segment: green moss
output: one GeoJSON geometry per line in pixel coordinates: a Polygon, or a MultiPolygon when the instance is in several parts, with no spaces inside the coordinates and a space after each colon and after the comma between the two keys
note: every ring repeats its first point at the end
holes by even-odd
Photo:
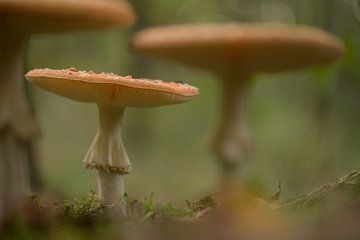
{"type": "Polygon", "coordinates": [[[212,208],[216,206],[216,202],[213,195],[209,195],[197,201],[192,202],[185,199],[185,207],[178,207],[170,203],[162,205],[156,203],[154,194],[153,193],[148,196],[142,199],[130,199],[127,195],[126,197],[128,205],[128,212],[131,218],[137,219],[142,222],[149,220],[159,220],[174,219],[192,217],[196,217],[200,213],[207,209],[212,208]]]}
{"type": "Polygon", "coordinates": [[[64,218],[69,219],[69,220],[81,223],[85,223],[94,221],[99,218],[104,216],[104,212],[108,206],[100,205],[96,192],[91,192],[89,195],[80,199],[75,199],[71,201],[65,200],[59,207],[64,218]]]}
{"type": "MultiPolygon", "coordinates": [[[[125,199],[127,203],[127,211],[131,220],[137,223],[141,223],[145,221],[159,221],[169,219],[175,219],[189,217],[196,217],[205,211],[213,208],[217,205],[213,194],[204,197],[199,200],[194,202],[186,200],[183,207],[178,207],[170,203],[164,204],[163,205],[156,203],[155,196],[152,192],[150,195],[141,199],[134,199],[125,194],[125,199]]],[[[96,194],[93,192],[87,196],[79,199],[70,200],[66,200],[63,202],[58,204],[55,208],[60,208],[62,217],[69,221],[77,223],[87,223],[101,219],[102,220],[106,219],[104,212],[109,206],[104,205],[100,207],[98,198],[96,194]]],[[[35,198],[34,200],[38,206],[44,208],[35,198]]]]}

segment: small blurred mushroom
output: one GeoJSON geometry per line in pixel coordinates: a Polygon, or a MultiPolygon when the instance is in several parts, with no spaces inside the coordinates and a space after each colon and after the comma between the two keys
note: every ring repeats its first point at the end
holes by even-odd
{"type": "Polygon", "coordinates": [[[125,77],[105,73],[97,74],[89,72],[66,70],[37,69],[26,74],[26,78],[32,83],[46,90],[71,99],[81,102],[90,102],[98,104],[99,114],[99,127],[98,132],[84,160],[87,168],[98,170],[100,204],[111,206],[111,215],[118,216],[126,216],[125,203],[123,199],[124,190],[123,175],[131,173],[131,165],[121,137],[121,129],[124,112],[127,107],[154,107],[166,105],[177,104],[189,101],[198,95],[198,89],[189,85],[170,82],[166,83],[158,80],[153,81],[144,79],[135,79],[129,76],[125,77]]]}
{"type": "Polygon", "coordinates": [[[222,167],[224,183],[231,182],[231,178],[240,162],[244,159],[251,145],[243,117],[244,99],[253,76],[257,73],[275,73],[301,69],[302,68],[333,63],[344,54],[343,46],[339,39],[332,35],[316,28],[277,24],[239,24],[192,25],[187,25],[156,27],[144,30],[135,35],[133,42],[134,49],[139,52],[169,59],[185,64],[214,72],[222,78],[222,92],[221,117],[218,128],[212,143],[212,150],[216,155],[222,167]]]}
{"type": "Polygon", "coordinates": [[[8,193],[0,195],[0,220],[20,204],[30,187],[29,178],[29,156],[28,152],[29,145],[38,133],[38,125],[29,106],[23,83],[23,61],[24,50],[29,38],[33,34],[58,33],[79,30],[101,29],[126,26],[134,22],[135,16],[130,6],[123,1],[103,0],[94,0],[90,1],[80,0],[64,0],[60,1],[50,0],[0,0],[0,113],[0,170],[0,191],[8,193]]]}

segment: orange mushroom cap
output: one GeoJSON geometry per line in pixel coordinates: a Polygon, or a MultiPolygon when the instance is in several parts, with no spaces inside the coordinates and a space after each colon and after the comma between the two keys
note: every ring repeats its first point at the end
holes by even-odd
{"type": "Polygon", "coordinates": [[[135,21],[135,15],[130,5],[123,1],[111,0],[0,0],[0,26],[5,27],[8,31],[18,33],[50,33],[67,31],[85,29],[96,29],[125,26],[129,25],[135,21]]]}
{"type": "Polygon", "coordinates": [[[27,80],[36,85],[46,90],[71,99],[81,102],[93,102],[102,105],[113,105],[123,107],[151,107],[181,103],[188,101],[198,95],[198,88],[186,84],[171,82],[165,82],[158,80],[135,79],[130,76],[123,77],[110,73],[97,73],[81,71],[74,69],[61,70],[41,69],[35,69],[26,74],[27,80]]]}
{"type": "Polygon", "coordinates": [[[339,59],[344,53],[344,49],[340,40],[336,37],[319,29],[308,27],[277,24],[216,24],[212,25],[184,25],[161,27],[156,27],[144,30],[140,32],[134,37],[133,44],[134,49],[143,53],[175,60],[182,63],[204,69],[222,73],[236,72],[245,71],[249,73],[263,72],[270,73],[293,70],[301,68],[332,63],[339,59]]]}

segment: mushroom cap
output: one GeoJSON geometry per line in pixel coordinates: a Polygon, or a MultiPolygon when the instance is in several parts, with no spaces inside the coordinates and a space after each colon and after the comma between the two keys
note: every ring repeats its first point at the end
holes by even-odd
{"type": "Polygon", "coordinates": [[[84,29],[98,29],[125,26],[129,25],[135,21],[135,15],[130,5],[123,1],[113,0],[0,0],[0,26],[6,29],[10,32],[14,32],[20,34],[43,33],[49,33],[60,32],[84,29]]]}
{"type": "Polygon", "coordinates": [[[158,80],[135,79],[130,76],[123,77],[110,73],[97,73],[81,71],[72,68],[65,70],[37,69],[28,72],[26,75],[27,80],[36,85],[46,90],[71,99],[81,102],[92,102],[101,105],[109,105],[123,107],[154,107],[158,106],[176,104],[188,101],[198,95],[198,88],[186,84],[171,82],[165,82],[158,80]]]}
{"type": "Polygon", "coordinates": [[[175,60],[182,63],[204,69],[227,74],[241,72],[255,73],[257,72],[272,73],[284,71],[294,70],[315,65],[319,65],[328,64],[334,62],[344,54],[344,49],[340,40],[336,37],[319,29],[301,26],[278,24],[239,24],[232,23],[228,24],[200,25],[178,25],[163,27],[156,27],[144,30],[135,35],[133,42],[134,49],[143,53],[175,60]]]}

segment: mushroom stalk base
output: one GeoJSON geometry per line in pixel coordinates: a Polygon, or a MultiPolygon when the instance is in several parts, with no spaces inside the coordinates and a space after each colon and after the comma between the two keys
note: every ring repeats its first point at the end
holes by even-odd
{"type": "Polygon", "coordinates": [[[7,217],[23,203],[30,189],[29,176],[29,170],[27,160],[28,155],[26,143],[20,141],[9,131],[1,132],[0,139],[0,190],[2,193],[0,197],[0,224],[1,226],[2,219],[7,217]]]}
{"type": "Polygon", "coordinates": [[[30,188],[29,166],[30,158],[29,150],[31,141],[38,133],[38,126],[32,115],[28,102],[23,83],[23,50],[26,44],[26,39],[16,36],[7,35],[4,32],[4,36],[0,40],[0,169],[0,192],[2,193],[0,197],[0,220],[9,214],[23,202],[30,188]]]}
{"type": "Polygon", "coordinates": [[[123,176],[117,173],[108,172],[103,170],[98,170],[98,180],[99,196],[100,204],[108,207],[107,213],[108,212],[110,216],[127,216],[126,206],[126,202],[125,202],[123,197],[125,192],[125,189],[123,180],[123,176]]]}
{"type": "Polygon", "coordinates": [[[98,105],[99,111],[99,128],[96,136],[86,156],[84,161],[87,168],[97,169],[99,178],[99,192],[100,204],[111,206],[108,212],[110,216],[117,217],[126,216],[126,206],[123,199],[124,191],[123,175],[131,172],[131,165],[122,140],[121,134],[122,120],[125,109],[116,106],[98,105]]]}
{"type": "Polygon", "coordinates": [[[222,169],[222,176],[224,184],[232,182],[238,168],[238,167],[248,154],[251,144],[250,136],[244,118],[244,108],[249,80],[245,78],[240,79],[233,76],[224,76],[222,83],[222,91],[221,116],[215,136],[212,143],[212,149],[215,154],[222,169]]]}

